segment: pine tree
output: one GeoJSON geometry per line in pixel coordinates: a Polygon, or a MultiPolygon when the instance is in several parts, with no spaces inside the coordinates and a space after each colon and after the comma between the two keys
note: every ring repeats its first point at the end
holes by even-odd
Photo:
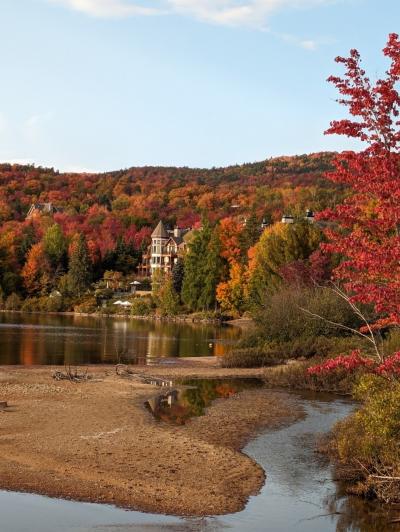
{"type": "Polygon", "coordinates": [[[159,291],[158,300],[158,304],[161,314],[165,316],[173,316],[177,314],[179,309],[179,296],[175,290],[173,285],[173,281],[171,275],[166,275],[164,279],[164,283],[159,291]]]}
{"type": "Polygon", "coordinates": [[[184,278],[183,280],[181,296],[184,303],[191,310],[198,310],[199,306],[199,300],[203,287],[204,280],[203,269],[203,263],[207,249],[207,246],[209,238],[209,228],[205,226],[202,230],[196,231],[184,260],[184,278]]]}
{"type": "Polygon", "coordinates": [[[68,275],[69,277],[69,284],[71,292],[75,295],[79,297],[86,291],[90,284],[92,277],[92,265],[90,259],[86,240],[84,235],[81,233],[75,241],[70,258],[68,275]]]}
{"type": "Polygon", "coordinates": [[[216,292],[217,286],[221,280],[223,268],[223,262],[220,254],[221,252],[221,244],[218,232],[218,228],[215,228],[211,235],[207,248],[207,252],[204,258],[203,270],[204,274],[204,285],[199,300],[199,305],[201,309],[209,310],[216,306],[216,292]]]}
{"type": "Polygon", "coordinates": [[[220,280],[222,274],[223,266],[222,260],[220,256],[221,247],[217,228],[213,232],[208,222],[205,222],[202,229],[196,232],[184,261],[184,276],[182,288],[182,300],[188,306],[190,310],[206,310],[211,308],[215,305],[216,299],[216,287],[220,280]]]}
{"type": "Polygon", "coordinates": [[[175,263],[173,268],[172,271],[172,275],[173,285],[176,292],[180,295],[182,291],[182,288],[184,276],[184,262],[182,258],[178,258],[177,262],[175,263]]]}
{"type": "Polygon", "coordinates": [[[246,219],[246,224],[240,236],[240,241],[242,256],[245,263],[247,260],[247,252],[250,248],[256,244],[260,237],[261,229],[261,224],[258,218],[255,210],[253,209],[250,216],[246,219]]]}

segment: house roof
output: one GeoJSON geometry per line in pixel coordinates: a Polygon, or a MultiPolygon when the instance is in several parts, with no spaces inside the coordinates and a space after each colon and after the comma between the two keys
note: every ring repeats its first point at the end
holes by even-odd
{"type": "Polygon", "coordinates": [[[182,243],[183,240],[181,236],[177,237],[176,237],[173,235],[172,235],[166,245],[168,245],[169,242],[172,241],[178,246],[182,243]]]}
{"type": "Polygon", "coordinates": [[[155,229],[152,234],[152,238],[169,238],[169,234],[162,221],[160,219],[160,221],[155,229]]]}

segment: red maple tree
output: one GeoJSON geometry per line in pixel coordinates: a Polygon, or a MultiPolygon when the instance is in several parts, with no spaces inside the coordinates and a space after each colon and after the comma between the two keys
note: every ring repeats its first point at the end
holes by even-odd
{"type": "MultiPolygon", "coordinates": [[[[398,90],[400,76],[400,42],[398,34],[390,34],[383,52],[391,61],[385,77],[372,84],[362,67],[359,51],[352,49],[348,58],[338,57],[335,61],[345,66],[345,77],[331,76],[328,80],[336,86],[342,97],[337,101],[348,108],[350,118],[332,122],[326,133],[344,135],[368,144],[362,152],[347,151],[340,154],[334,160],[335,170],[327,176],[335,182],[350,186],[352,193],[343,204],[320,214],[320,218],[334,222],[326,232],[329,242],[323,245],[326,251],[339,254],[344,258],[333,273],[335,278],[343,283],[350,296],[350,302],[372,303],[380,319],[375,324],[375,328],[400,324],[400,98],[398,90]]],[[[350,372],[362,369],[386,377],[400,377],[400,352],[385,358],[379,355],[374,361],[361,356],[360,351],[356,350],[349,355],[327,360],[320,365],[307,369],[310,376],[342,369],[350,372]]]]}
{"type": "Polygon", "coordinates": [[[383,53],[391,61],[384,78],[373,83],[363,70],[359,52],[352,49],[348,58],[339,57],[335,60],[346,68],[344,77],[331,76],[328,80],[335,85],[341,95],[338,102],[348,108],[349,118],[331,122],[326,134],[344,135],[367,144],[362,152],[346,151],[336,156],[334,163],[334,171],[327,176],[335,182],[344,184],[352,189],[352,194],[341,205],[320,214],[320,218],[333,222],[326,231],[329,241],[323,248],[332,253],[338,253],[344,258],[334,272],[334,277],[342,283],[354,301],[373,304],[380,318],[376,326],[400,324],[400,123],[399,115],[400,105],[399,85],[400,75],[400,41],[398,34],[390,34],[383,53]]]}

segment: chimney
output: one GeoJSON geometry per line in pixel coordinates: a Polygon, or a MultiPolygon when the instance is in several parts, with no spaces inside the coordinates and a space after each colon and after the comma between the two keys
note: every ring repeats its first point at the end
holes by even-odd
{"type": "Polygon", "coordinates": [[[175,227],[174,230],[174,237],[176,238],[180,238],[182,233],[181,229],[179,227],[175,227]]]}

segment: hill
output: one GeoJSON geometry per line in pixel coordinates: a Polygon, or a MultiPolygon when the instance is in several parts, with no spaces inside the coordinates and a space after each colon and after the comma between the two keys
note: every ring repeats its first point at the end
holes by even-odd
{"type": "MultiPolygon", "coordinates": [[[[52,237],[60,239],[52,244],[54,254],[61,245],[69,247],[75,234],[85,235],[93,265],[95,278],[99,278],[105,270],[117,270],[126,274],[134,271],[156,222],[161,219],[172,226],[177,224],[181,227],[195,227],[204,216],[212,223],[227,217],[244,219],[254,212],[260,221],[264,218],[271,222],[279,220],[283,213],[303,213],[308,208],[318,211],[334,204],[342,199],[344,190],[324,178],[324,173],[330,169],[334,153],[317,153],[308,155],[273,158],[262,162],[221,168],[203,169],[151,167],[135,168],[113,172],[94,174],[61,173],[48,168],[5,164],[0,165],[0,285],[6,294],[21,290],[21,273],[27,261],[28,254],[34,245],[44,242],[49,229],[56,222],[61,230],[61,236],[56,232],[52,237]],[[55,213],[26,218],[31,204],[50,202],[56,209],[55,213]]],[[[35,247],[38,257],[31,253],[29,268],[39,271],[44,247],[35,247]]],[[[58,275],[65,271],[67,259],[61,258],[58,275]]]]}

